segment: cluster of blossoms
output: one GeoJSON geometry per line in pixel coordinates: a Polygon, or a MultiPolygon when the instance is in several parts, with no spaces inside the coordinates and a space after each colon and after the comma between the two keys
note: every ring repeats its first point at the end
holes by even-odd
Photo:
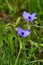
{"type": "MultiPolygon", "coordinates": [[[[31,14],[25,11],[24,10],[23,15],[24,20],[26,20],[30,22],[32,22],[36,17],[35,18],[36,14],[36,13],[31,14]]],[[[19,27],[18,26],[17,31],[19,36],[26,37],[31,33],[31,30],[25,30],[19,27]]]]}

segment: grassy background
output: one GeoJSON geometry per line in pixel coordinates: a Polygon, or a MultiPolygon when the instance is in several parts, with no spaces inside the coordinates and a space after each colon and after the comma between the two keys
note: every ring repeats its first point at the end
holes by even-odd
{"type": "Polygon", "coordinates": [[[0,0],[0,65],[43,65],[43,0],[11,0],[13,1],[9,0],[0,0]],[[27,11],[31,13],[36,12],[37,18],[37,20],[36,20],[31,23],[26,22],[23,18],[22,16],[22,12],[24,11],[27,11]],[[32,31],[32,32],[29,36],[25,38],[18,36],[16,29],[19,25],[21,27],[24,29],[31,29],[32,31]]]}

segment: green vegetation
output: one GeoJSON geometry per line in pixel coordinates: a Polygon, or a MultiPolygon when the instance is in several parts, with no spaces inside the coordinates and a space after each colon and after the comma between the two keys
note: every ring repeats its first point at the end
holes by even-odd
{"type": "Polygon", "coordinates": [[[0,65],[43,65],[43,0],[0,0],[0,65]],[[37,20],[34,21],[30,23],[26,23],[28,22],[24,20],[22,16],[23,11],[27,11],[31,13],[32,13],[36,12],[37,20]],[[25,38],[21,37],[17,34],[17,30],[16,32],[18,26],[22,27],[24,29],[31,29],[32,31],[32,32],[29,36],[25,38]]]}

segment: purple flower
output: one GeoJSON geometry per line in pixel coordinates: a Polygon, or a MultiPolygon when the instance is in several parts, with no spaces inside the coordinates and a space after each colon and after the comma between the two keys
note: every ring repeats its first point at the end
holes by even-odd
{"type": "Polygon", "coordinates": [[[25,11],[23,13],[23,18],[26,20],[31,22],[35,19],[36,13],[31,14],[25,11]]]}
{"type": "Polygon", "coordinates": [[[30,30],[23,30],[22,28],[18,27],[17,29],[18,35],[23,37],[27,37],[31,32],[30,30]]]}

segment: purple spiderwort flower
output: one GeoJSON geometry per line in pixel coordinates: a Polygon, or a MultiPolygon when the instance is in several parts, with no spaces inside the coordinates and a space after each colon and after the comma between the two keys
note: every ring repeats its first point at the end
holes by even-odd
{"type": "Polygon", "coordinates": [[[19,36],[26,37],[31,33],[31,30],[23,30],[22,28],[18,27],[17,30],[19,36]]]}
{"type": "Polygon", "coordinates": [[[33,13],[31,14],[25,11],[23,13],[23,18],[26,20],[31,22],[35,19],[36,13],[33,13]]]}

